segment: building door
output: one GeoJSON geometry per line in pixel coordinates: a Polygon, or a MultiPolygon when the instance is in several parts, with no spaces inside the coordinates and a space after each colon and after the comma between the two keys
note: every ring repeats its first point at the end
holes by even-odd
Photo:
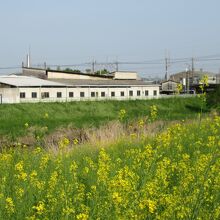
{"type": "Polygon", "coordinates": [[[0,104],[2,104],[2,94],[0,94],[0,104]]]}

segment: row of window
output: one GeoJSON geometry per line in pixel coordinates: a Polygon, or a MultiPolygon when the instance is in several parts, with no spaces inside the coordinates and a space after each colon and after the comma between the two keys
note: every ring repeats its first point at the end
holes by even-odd
{"type": "MultiPolygon", "coordinates": [[[[42,92],[41,94],[41,98],[48,98],[50,97],[49,92],[42,92]]],[[[91,92],[91,97],[98,97],[98,92],[91,92]]],[[[26,98],[26,96],[25,92],[21,92],[20,94],[20,98],[26,98]]],[[[32,92],[31,95],[32,98],[37,98],[37,92],[32,92]]],[[[57,92],[57,98],[62,98],[62,92],[57,92]]],[[[73,98],[74,96],[74,92],[69,92],[69,98],[73,98]]],[[[125,96],[125,92],[123,91],[121,91],[120,94],[121,97],[123,97],[125,96]]],[[[80,92],[80,97],[85,97],[85,92],[80,92]]],[[[129,92],[129,96],[133,97],[133,91],[130,90],[129,92]]],[[[101,97],[105,97],[106,95],[106,93],[105,92],[101,92],[101,97]]],[[[141,91],[139,90],[137,90],[137,96],[141,96],[141,91]]],[[[145,96],[147,96],[149,95],[149,91],[147,90],[145,90],[145,96]]],[[[111,93],[111,97],[115,97],[115,93],[113,90],[111,93]]],[[[157,96],[157,90],[154,90],[153,93],[154,96],[157,96]]]]}

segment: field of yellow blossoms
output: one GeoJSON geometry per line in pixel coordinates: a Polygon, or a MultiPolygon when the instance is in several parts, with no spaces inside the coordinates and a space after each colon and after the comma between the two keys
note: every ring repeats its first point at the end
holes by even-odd
{"type": "Polygon", "coordinates": [[[48,152],[40,147],[36,147],[31,150],[24,147],[2,150],[0,154],[0,219],[109,219],[206,219],[220,219],[220,116],[214,116],[207,119],[190,123],[181,122],[171,126],[161,133],[152,138],[144,137],[137,139],[130,137],[119,142],[108,148],[88,146],[81,150],[65,150],[70,143],[68,139],[61,140],[60,152],[56,154],[48,152]]]}

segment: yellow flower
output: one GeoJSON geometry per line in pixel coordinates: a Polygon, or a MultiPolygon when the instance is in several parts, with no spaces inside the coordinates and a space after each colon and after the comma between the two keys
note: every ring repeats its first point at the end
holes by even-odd
{"type": "Polygon", "coordinates": [[[15,206],[11,197],[7,197],[6,200],[5,208],[6,208],[7,213],[11,214],[15,212],[15,206]]]}
{"type": "Polygon", "coordinates": [[[57,183],[58,179],[58,175],[57,171],[54,171],[52,174],[48,183],[51,190],[52,188],[52,191],[55,187],[57,183]]]}
{"type": "Polygon", "coordinates": [[[23,171],[23,161],[21,161],[15,165],[15,170],[20,172],[23,171]]]}
{"type": "Polygon", "coordinates": [[[37,177],[37,171],[35,170],[33,170],[30,175],[30,178],[33,179],[37,177]]]}
{"type": "Polygon", "coordinates": [[[126,115],[126,110],[125,109],[121,109],[118,114],[118,117],[121,122],[125,117],[126,115]]]}
{"type": "Polygon", "coordinates": [[[144,125],[144,120],[142,119],[140,119],[138,123],[139,127],[141,127],[141,129],[144,125]]]}
{"type": "Polygon", "coordinates": [[[40,166],[40,167],[42,170],[46,168],[49,160],[49,156],[46,154],[44,154],[41,159],[40,166]]]}
{"type": "Polygon", "coordinates": [[[24,124],[25,128],[28,128],[29,126],[29,124],[27,122],[24,124]]]}
{"type": "Polygon", "coordinates": [[[68,138],[64,137],[59,143],[59,147],[61,150],[66,148],[69,144],[70,142],[68,138]]]}
{"type": "Polygon", "coordinates": [[[68,216],[74,214],[75,214],[75,209],[74,208],[66,207],[67,208],[63,208],[63,214],[64,216],[68,216]]]}
{"type": "Polygon", "coordinates": [[[42,151],[41,147],[36,147],[34,151],[36,154],[40,153],[42,151]]]}
{"type": "Polygon", "coordinates": [[[78,220],[85,220],[89,219],[89,215],[84,213],[81,213],[77,215],[76,218],[78,220]]]}
{"type": "Polygon", "coordinates": [[[23,172],[22,171],[18,177],[20,180],[26,181],[27,179],[27,173],[23,172]]]}
{"type": "Polygon", "coordinates": [[[24,189],[20,188],[19,187],[16,191],[16,196],[17,194],[18,198],[21,198],[24,194],[24,189]]]}
{"type": "Polygon", "coordinates": [[[176,92],[178,94],[180,94],[181,90],[182,92],[183,86],[183,85],[179,83],[178,85],[177,83],[176,92]]]}
{"type": "Polygon", "coordinates": [[[44,114],[44,119],[45,119],[49,118],[49,114],[47,113],[44,114]]]}
{"type": "Polygon", "coordinates": [[[44,202],[40,201],[39,202],[36,206],[31,207],[37,212],[38,215],[42,215],[43,214],[45,210],[45,206],[44,202]]]}
{"type": "Polygon", "coordinates": [[[87,168],[86,166],[84,169],[84,174],[88,174],[89,170],[88,166],[87,168]]]}
{"type": "Polygon", "coordinates": [[[120,203],[122,202],[122,198],[119,194],[118,192],[114,192],[112,195],[112,198],[114,202],[119,204],[120,203]]]}
{"type": "Polygon", "coordinates": [[[73,144],[76,145],[79,143],[78,139],[76,137],[73,141],[73,144]]]}
{"type": "Polygon", "coordinates": [[[140,209],[145,209],[143,208],[148,207],[149,212],[152,214],[155,212],[156,208],[156,202],[148,199],[149,200],[143,200],[139,205],[140,209]]]}
{"type": "Polygon", "coordinates": [[[70,172],[73,172],[77,170],[78,166],[76,162],[74,160],[70,166],[70,172]]]}
{"type": "Polygon", "coordinates": [[[150,105],[150,115],[151,121],[153,121],[157,118],[158,110],[156,105],[152,105],[151,107],[150,105]]]}
{"type": "Polygon", "coordinates": [[[130,137],[134,139],[137,137],[137,134],[133,133],[132,134],[131,132],[130,137]]]}

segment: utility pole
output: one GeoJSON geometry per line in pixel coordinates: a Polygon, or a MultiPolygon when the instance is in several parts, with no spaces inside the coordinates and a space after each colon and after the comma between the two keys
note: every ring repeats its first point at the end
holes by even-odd
{"type": "Polygon", "coordinates": [[[169,58],[165,57],[165,80],[168,80],[168,59],[169,58]]]}
{"type": "Polygon", "coordinates": [[[95,60],[93,60],[92,65],[92,73],[95,74],[95,60]]]}
{"type": "Polygon", "coordinates": [[[190,64],[187,69],[186,67],[186,93],[189,94],[189,80],[190,68],[190,64]]]}
{"type": "Polygon", "coordinates": [[[191,75],[192,79],[192,85],[194,82],[194,58],[192,56],[192,75],[191,73],[192,77],[191,75]]]}
{"type": "Polygon", "coordinates": [[[187,80],[187,94],[189,94],[189,83],[190,85],[189,81],[190,69],[188,69],[187,80]]]}
{"type": "Polygon", "coordinates": [[[116,71],[117,73],[119,69],[118,62],[117,60],[115,64],[116,66],[116,71]]]}

